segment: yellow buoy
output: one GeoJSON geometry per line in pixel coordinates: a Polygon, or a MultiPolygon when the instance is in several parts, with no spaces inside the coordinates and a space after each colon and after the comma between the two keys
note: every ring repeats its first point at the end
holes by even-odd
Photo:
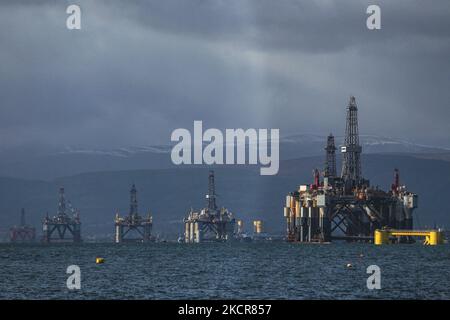
{"type": "Polygon", "coordinates": [[[104,258],[98,257],[96,259],[96,264],[100,264],[104,263],[104,258]]]}
{"type": "Polygon", "coordinates": [[[389,237],[390,235],[388,231],[386,230],[377,230],[379,229],[375,230],[374,239],[374,243],[375,245],[379,245],[388,244],[389,242],[389,237]]]}

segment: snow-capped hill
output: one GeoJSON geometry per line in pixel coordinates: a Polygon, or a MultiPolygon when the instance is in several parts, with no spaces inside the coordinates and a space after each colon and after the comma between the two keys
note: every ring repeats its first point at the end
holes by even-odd
{"type": "Polygon", "coordinates": [[[371,149],[376,149],[375,151],[380,153],[387,152],[398,152],[421,153],[425,153],[432,152],[434,153],[449,152],[450,148],[441,147],[433,146],[422,144],[414,143],[410,141],[399,139],[369,135],[363,135],[360,137],[363,147],[365,146],[368,152],[375,152],[371,149]]]}
{"type": "MultiPolygon", "coordinates": [[[[405,140],[373,135],[360,135],[360,143],[363,149],[363,153],[445,153],[450,152],[450,148],[432,146],[410,142],[405,140]]],[[[302,154],[314,155],[322,154],[326,143],[326,136],[322,136],[313,134],[296,134],[281,138],[281,143],[286,145],[290,149],[300,147],[302,154]]],[[[338,147],[344,144],[344,136],[335,136],[335,144],[338,147]]]]}
{"type": "Polygon", "coordinates": [[[291,135],[285,136],[280,138],[282,144],[283,143],[324,143],[325,140],[326,142],[326,136],[314,134],[293,134],[295,135],[291,135]]]}
{"type": "MultiPolygon", "coordinates": [[[[360,142],[363,148],[363,153],[389,153],[393,152],[402,153],[437,153],[450,152],[450,148],[437,147],[419,144],[400,139],[371,135],[360,135],[360,142]]],[[[107,148],[100,149],[68,147],[56,152],[58,155],[68,155],[73,154],[97,156],[106,156],[128,158],[138,155],[167,154],[171,153],[172,145],[153,145],[148,146],[128,146],[124,147],[107,149],[107,148]]],[[[309,134],[296,134],[285,136],[280,139],[280,148],[282,155],[287,153],[297,157],[317,155],[323,154],[323,149],[326,143],[326,135],[309,134]]],[[[344,136],[335,136],[335,142],[337,147],[344,145],[344,136]]]]}
{"type": "MultiPolygon", "coordinates": [[[[167,169],[175,167],[171,159],[172,144],[165,145],[135,146],[126,146],[118,148],[91,148],[72,146],[61,148],[35,145],[10,148],[0,150],[0,176],[6,176],[23,178],[51,179],[56,177],[76,174],[86,172],[149,169],[167,169]]],[[[391,153],[414,154],[422,157],[450,160],[450,148],[428,146],[399,139],[370,135],[360,135],[361,142],[364,154],[385,153],[391,153]]],[[[326,135],[308,134],[295,134],[282,137],[280,141],[280,160],[296,159],[316,156],[323,157],[326,140],[326,135]]],[[[336,148],[344,143],[344,136],[336,136],[336,148]]],[[[338,158],[340,152],[337,150],[338,158]]]]}
{"type": "Polygon", "coordinates": [[[130,157],[137,154],[142,153],[146,153],[165,154],[170,152],[172,146],[157,145],[153,146],[139,146],[123,147],[111,149],[96,149],[88,148],[66,147],[61,150],[55,153],[61,155],[76,154],[80,154],[91,155],[121,157],[130,157]]]}

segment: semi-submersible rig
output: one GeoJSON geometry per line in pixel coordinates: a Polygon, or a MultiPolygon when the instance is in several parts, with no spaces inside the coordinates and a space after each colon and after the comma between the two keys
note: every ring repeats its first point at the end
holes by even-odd
{"type": "Polygon", "coordinates": [[[26,224],[25,219],[25,209],[23,208],[22,207],[21,212],[20,225],[16,225],[16,226],[10,228],[10,241],[13,242],[31,242],[35,240],[36,236],[36,232],[35,228],[31,226],[26,224]]]}
{"type": "Polygon", "coordinates": [[[43,222],[43,236],[42,241],[47,243],[54,242],[81,242],[81,225],[79,211],[73,208],[70,202],[66,203],[64,188],[62,186],[59,190],[59,197],[57,214],[50,218],[47,212],[43,222]],[[70,213],[66,210],[68,209],[72,212],[70,213]]]}
{"type": "MultiPolygon", "coordinates": [[[[70,201],[66,202],[65,192],[63,186],[59,190],[59,197],[57,214],[50,218],[47,212],[43,222],[43,236],[42,241],[47,243],[54,242],[81,242],[81,224],[79,212],[72,207],[70,201]]],[[[121,217],[117,212],[115,218],[115,243],[128,242],[146,242],[153,241],[152,232],[153,221],[150,213],[146,216],[141,216],[138,211],[137,189],[133,183],[130,192],[130,210],[128,215],[121,217]]],[[[11,241],[18,241],[33,240],[35,236],[34,228],[25,225],[24,218],[24,210],[22,210],[21,226],[15,227],[11,229],[11,241]]]]}
{"type": "Polygon", "coordinates": [[[150,212],[145,216],[141,216],[138,212],[137,190],[135,184],[133,184],[130,191],[130,209],[128,215],[121,217],[117,212],[115,218],[115,243],[130,242],[149,242],[155,240],[152,236],[153,219],[150,212]]]}
{"type": "Polygon", "coordinates": [[[209,179],[208,192],[206,196],[207,202],[207,206],[198,212],[191,209],[184,221],[185,227],[184,239],[186,243],[195,243],[213,241],[223,241],[232,240],[235,235],[235,230],[236,220],[231,212],[230,212],[225,208],[219,208],[216,203],[215,183],[214,176],[214,171],[209,171],[209,179]]]}
{"type": "MultiPolygon", "coordinates": [[[[400,185],[398,169],[394,170],[394,181],[389,191],[384,191],[370,185],[369,180],[363,178],[361,168],[361,156],[362,148],[359,141],[356,98],[352,96],[347,107],[346,127],[344,144],[341,148],[342,158],[342,168],[340,177],[336,173],[336,149],[333,134],[328,135],[326,149],[326,158],[322,182],[319,170],[314,169],[314,182],[310,185],[301,185],[297,191],[287,194],[284,214],[287,224],[287,240],[293,242],[330,242],[334,240],[361,241],[372,241],[375,230],[384,228],[401,229],[413,229],[413,211],[417,206],[417,195],[407,191],[406,187],[400,185]]],[[[402,238],[402,241],[411,241],[411,238],[402,238]]]]}

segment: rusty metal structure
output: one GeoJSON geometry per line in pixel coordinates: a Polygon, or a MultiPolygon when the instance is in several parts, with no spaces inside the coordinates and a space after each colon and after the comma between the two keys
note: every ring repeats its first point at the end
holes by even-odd
{"type": "Polygon", "coordinates": [[[57,213],[56,215],[50,218],[47,212],[43,222],[43,236],[42,241],[47,243],[54,242],[81,242],[81,223],[79,213],[79,211],[74,209],[69,200],[66,205],[65,192],[63,186],[59,190],[59,199],[57,213]],[[70,213],[67,211],[70,210],[70,213]]]}
{"type": "Polygon", "coordinates": [[[300,185],[298,189],[287,195],[284,210],[284,215],[287,225],[287,240],[294,242],[330,242],[334,240],[361,241],[373,241],[373,236],[376,229],[386,228],[401,229],[413,229],[413,211],[417,206],[417,195],[409,191],[400,184],[400,178],[398,169],[394,169],[394,181],[390,190],[384,191],[370,185],[370,181],[363,178],[361,158],[362,148],[359,142],[357,108],[355,97],[351,97],[347,109],[346,130],[344,144],[341,148],[342,160],[341,176],[336,176],[336,149],[333,135],[328,135],[326,146],[325,166],[322,176],[317,168],[313,172],[313,183],[309,185],[300,185]]]}
{"type": "Polygon", "coordinates": [[[235,229],[236,220],[233,214],[225,208],[218,208],[216,203],[215,180],[214,171],[209,171],[209,177],[208,192],[206,196],[207,202],[207,206],[198,212],[191,209],[184,221],[185,229],[185,243],[195,243],[213,241],[226,241],[234,239],[236,234],[235,229]]]}
{"type": "Polygon", "coordinates": [[[34,241],[36,237],[36,233],[35,228],[26,224],[25,217],[25,209],[23,208],[22,207],[21,212],[20,225],[17,225],[11,228],[10,229],[10,241],[13,242],[30,242],[34,241]]]}
{"type": "Polygon", "coordinates": [[[115,243],[130,242],[149,242],[154,240],[152,236],[153,219],[150,213],[145,217],[139,215],[138,210],[137,190],[135,184],[133,184],[130,191],[130,209],[128,215],[120,217],[119,213],[116,213],[115,220],[115,243]]]}

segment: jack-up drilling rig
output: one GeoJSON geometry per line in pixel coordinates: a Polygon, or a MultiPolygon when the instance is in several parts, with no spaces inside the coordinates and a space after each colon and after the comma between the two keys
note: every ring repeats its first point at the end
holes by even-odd
{"type": "MultiPolygon", "coordinates": [[[[362,241],[373,241],[373,236],[376,229],[388,228],[401,229],[413,229],[413,211],[417,206],[417,195],[408,191],[405,186],[401,186],[398,168],[394,172],[394,182],[389,191],[384,191],[370,185],[370,181],[363,178],[361,164],[361,155],[362,149],[359,143],[357,108],[355,98],[351,96],[347,110],[346,130],[344,144],[341,148],[342,158],[342,168],[340,177],[336,176],[336,149],[333,135],[329,135],[327,139],[325,167],[323,173],[323,181],[320,181],[320,174],[318,170],[314,170],[314,183],[310,185],[301,185],[299,189],[287,195],[284,210],[284,214],[287,224],[287,241],[304,242],[329,242],[333,240],[362,241]]],[[[402,238],[402,241],[411,241],[411,238],[402,238]]]]}
{"type": "Polygon", "coordinates": [[[23,207],[21,210],[21,215],[20,224],[19,226],[15,226],[10,229],[10,241],[13,242],[31,242],[35,240],[36,235],[35,228],[26,224],[25,219],[25,210],[23,207]]]}
{"type": "Polygon", "coordinates": [[[79,211],[73,208],[70,202],[68,202],[68,206],[71,212],[71,216],[67,212],[65,196],[63,186],[59,190],[59,199],[57,215],[51,218],[46,214],[43,223],[43,242],[81,242],[81,224],[79,215],[79,211]]]}
{"type": "Polygon", "coordinates": [[[115,220],[115,243],[128,242],[149,242],[154,240],[152,236],[152,227],[153,225],[152,216],[150,213],[145,217],[140,216],[138,212],[137,190],[134,184],[133,184],[130,191],[130,206],[129,215],[122,217],[120,217],[119,213],[116,213],[115,220]]]}
{"type": "Polygon", "coordinates": [[[235,219],[232,213],[223,207],[219,209],[216,203],[216,199],[214,175],[214,171],[209,171],[209,180],[208,193],[206,196],[207,202],[207,206],[199,212],[194,212],[192,208],[184,220],[185,228],[185,243],[196,243],[208,241],[225,241],[234,239],[235,235],[235,219]]]}

